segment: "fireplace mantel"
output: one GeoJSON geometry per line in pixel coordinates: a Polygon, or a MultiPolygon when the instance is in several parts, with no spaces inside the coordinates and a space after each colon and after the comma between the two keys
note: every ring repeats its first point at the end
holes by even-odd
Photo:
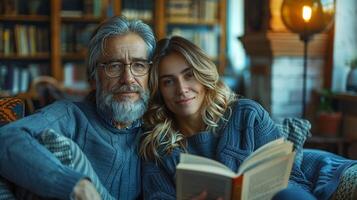
{"type": "MultiPolygon", "coordinates": [[[[293,33],[287,32],[276,32],[269,31],[265,32],[254,32],[248,33],[238,39],[242,42],[247,54],[250,56],[299,56],[299,57],[303,56],[303,42],[300,40],[298,35],[293,33]]],[[[314,36],[308,45],[308,53],[309,57],[325,57],[327,52],[328,34],[322,33],[314,36]]]]}

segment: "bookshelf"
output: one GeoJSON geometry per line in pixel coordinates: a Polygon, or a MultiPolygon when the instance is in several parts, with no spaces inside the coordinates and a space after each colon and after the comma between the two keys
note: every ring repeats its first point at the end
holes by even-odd
{"type": "MultiPolygon", "coordinates": [[[[193,12],[195,16],[190,19],[184,18],[171,17],[167,18],[167,24],[172,26],[183,25],[188,25],[192,27],[197,25],[206,27],[202,34],[200,31],[201,36],[197,36],[201,41],[196,43],[206,51],[217,64],[219,73],[223,75],[226,63],[226,0],[216,0],[218,1],[210,0],[198,0],[200,1],[195,1],[197,10],[193,12]]],[[[194,32],[198,29],[190,29],[194,32]]],[[[194,42],[195,40],[193,37],[192,39],[194,42]]]]}
{"type": "MultiPolygon", "coordinates": [[[[6,76],[14,76],[8,73],[16,68],[26,71],[30,67],[32,71],[38,71],[38,75],[50,75],[62,83],[74,83],[66,77],[71,73],[80,74],[85,74],[84,65],[86,54],[86,47],[91,33],[96,25],[106,18],[115,15],[125,15],[130,19],[140,19],[152,26],[157,38],[161,39],[172,34],[180,34],[191,39],[209,53],[217,65],[219,72],[223,74],[226,63],[226,0],[148,0],[144,2],[140,0],[2,0],[0,4],[0,79],[6,76]],[[36,39],[30,39],[34,36],[25,37],[23,43],[46,43],[44,49],[36,50],[30,46],[28,51],[20,53],[19,49],[21,43],[19,37],[14,37],[16,32],[45,32],[36,39]],[[4,53],[4,40],[9,34],[14,36],[10,37],[12,47],[4,53]],[[179,12],[188,13],[189,17],[175,13],[172,8],[177,5],[183,7],[179,12]],[[4,38],[5,29],[10,31],[4,38]]],[[[4,88],[4,79],[0,83],[0,97],[4,88]]],[[[17,94],[20,90],[16,89],[9,94],[17,94]]],[[[80,78],[85,80],[86,78],[82,76],[80,78]]],[[[30,75],[29,82],[32,76],[30,71],[30,75]]]]}
{"type": "Polygon", "coordinates": [[[177,34],[186,37],[205,50],[216,63],[220,74],[223,74],[226,64],[226,0],[153,0],[145,1],[146,5],[143,5],[142,1],[138,0],[113,0],[114,13],[117,15],[128,13],[123,11],[129,10],[126,6],[134,13],[132,18],[141,19],[145,22],[150,23],[158,39],[160,39],[173,34],[177,34]],[[145,14],[144,19],[142,13],[143,9],[145,14]],[[152,13],[148,15],[150,8],[152,13]],[[145,16],[150,16],[147,19],[145,16]]]}
{"type": "Polygon", "coordinates": [[[1,21],[13,21],[14,23],[23,22],[49,22],[50,19],[49,16],[45,15],[23,15],[19,14],[21,15],[1,15],[0,18],[1,21]]]}
{"type": "Polygon", "coordinates": [[[85,91],[88,90],[89,86],[87,82],[86,73],[85,62],[87,51],[86,47],[89,41],[91,34],[99,23],[107,17],[108,1],[96,0],[61,0],[59,5],[55,6],[56,12],[59,17],[59,23],[53,23],[60,28],[57,40],[59,43],[59,48],[57,48],[59,56],[56,56],[58,66],[54,69],[57,69],[55,76],[56,79],[60,80],[65,88],[70,88],[81,91],[85,91]]]}
{"type": "Polygon", "coordinates": [[[129,19],[139,19],[153,26],[153,22],[155,10],[155,0],[146,0],[144,4],[142,0],[114,0],[114,7],[118,7],[114,10],[118,13],[115,14],[120,14],[125,16],[129,19]]]}
{"type": "Polygon", "coordinates": [[[50,38],[50,34],[49,30],[51,25],[50,10],[46,9],[49,5],[48,1],[42,0],[42,2],[39,0],[4,0],[0,2],[0,97],[4,94],[11,95],[27,91],[30,85],[30,81],[36,76],[42,75],[50,73],[51,59],[50,51],[51,41],[43,38],[50,38]]]}

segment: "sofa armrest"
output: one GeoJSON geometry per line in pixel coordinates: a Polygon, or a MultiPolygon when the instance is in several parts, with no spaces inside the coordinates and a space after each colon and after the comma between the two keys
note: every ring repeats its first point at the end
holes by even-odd
{"type": "Polygon", "coordinates": [[[357,161],[350,160],[341,156],[325,151],[313,149],[303,149],[303,159],[301,169],[304,173],[307,179],[310,180],[313,185],[313,189],[314,195],[320,197],[320,195],[326,196],[322,193],[329,193],[330,199],[334,194],[334,199],[357,199],[357,161]],[[338,184],[331,184],[332,181],[336,181],[338,184]]]}

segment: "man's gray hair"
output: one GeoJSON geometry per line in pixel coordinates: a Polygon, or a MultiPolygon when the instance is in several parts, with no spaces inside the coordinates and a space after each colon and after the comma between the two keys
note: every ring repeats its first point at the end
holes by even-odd
{"type": "Polygon", "coordinates": [[[135,33],[141,37],[145,41],[147,48],[149,60],[151,60],[155,47],[156,43],[155,37],[153,32],[151,28],[146,24],[139,20],[129,20],[123,16],[115,16],[105,21],[100,24],[94,32],[91,38],[88,46],[87,69],[88,80],[95,80],[95,72],[97,61],[102,54],[104,49],[104,43],[107,38],[112,36],[125,35],[129,33],[135,33]]]}

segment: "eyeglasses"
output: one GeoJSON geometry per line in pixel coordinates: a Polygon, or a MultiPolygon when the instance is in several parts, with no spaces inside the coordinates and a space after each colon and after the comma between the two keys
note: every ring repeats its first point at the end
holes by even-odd
{"type": "Polygon", "coordinates": [[[150,66],[153,63],[150,61],[134,61],[134,62],[126,64],[126,63],[119,62],[101,63],[98,64],[99,67],[104,67],[105,72],[107,76],[112,78],[119,77],[120,77],[125,70],[125,67],[128,66],[132,75],[137,77],[146,75],[149,72],[150,66]]]}

